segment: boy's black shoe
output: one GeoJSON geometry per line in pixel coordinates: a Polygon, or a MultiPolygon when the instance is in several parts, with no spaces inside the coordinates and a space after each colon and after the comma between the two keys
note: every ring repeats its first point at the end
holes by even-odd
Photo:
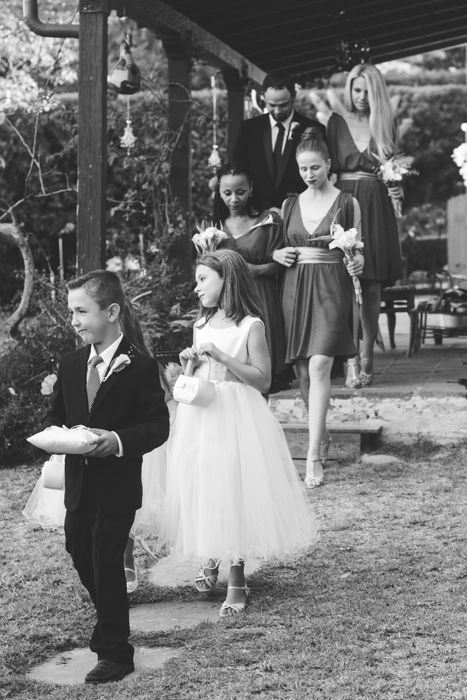
{"type": "Polygon", "coordinates": [[[135,670],[134,663],[126,664],[121,664],[108,660],[104,659],[99,661],[95,667],[86,675],[85,680],[86,683],[104,683],[122,680],[127,675],[131,673],[135,670]]]}

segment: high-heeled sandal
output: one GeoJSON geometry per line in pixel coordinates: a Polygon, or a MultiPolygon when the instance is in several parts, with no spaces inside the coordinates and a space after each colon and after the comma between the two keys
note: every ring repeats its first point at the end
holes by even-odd
{"type": "Polygon", "coordinates": [[[216,586],[218,579],[218,571],[220,563],[220,560],[210,559],[203,563],[200,568],[195,579],[195,587],[200,592],[207,592],[211,590],[216,586]],[[213,567],[208,565],[212,563],[216,564],[213,567]],[[213,573],[207,574],[205,571],[210,571],[213,573]]]}
{"type": "Polygon", "coordinates": [[[245,612],[250,594],[250,590],[246,584],[243,586],[228,586],[228,590],[233,589],[244,590],[246,598],[245,603],[227,603],[227,601],[224,601],[220,609],[219,613],[220,617],[230,617],[245,612]]]}
{"type": "Polygon", "coordinates": [[[345,386],[348,388],[361,388],[362,384],[361,379],[361,374],[357,358],[351,358],[345,363],[346,367],[346,373],[345,386]]]}
{"type": "Polygon", "coordinates": [[[371,364],[371,360],[365,358],[361,358],[361,362],[360,379],[362,387],[367,387],[372,385],[374,380],[374,376],[373,372],[366,372],[363,368],[368,366],[368,364],[371,364]]]}
{"type": "MultiPolygon", "coordinates": [[[[308,474],[304,478],[305,487],[308,489],[313,489],[323,485],[324,481],[324,477],[323,473],[320,477],[308,476],[308,474]]],[[[321,459],[313,460],[307,460],[307,474],[309,470],[314,474],[314,465],[319,464],[322,470],[322,464],[321,459]],[[311,470],[308,469],[311,464],[311,470]]]]}
{"type": "Polygon", "coordinates": [[[328,431],[326,440],[320,442],[320,459],[322,464],[322,468],[324,469],[328,460],[329,449],[332,441],[332,437],[328,431]]]}

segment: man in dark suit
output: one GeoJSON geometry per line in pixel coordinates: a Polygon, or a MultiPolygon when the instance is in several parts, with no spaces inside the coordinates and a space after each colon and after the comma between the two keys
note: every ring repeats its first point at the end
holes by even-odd
{"type": "Polygon", "coordinates": [[[255,202],[260,210],[272,207],[280,208],[288,193],[300,193],[307,188],[300,176],[295,157],[296,148],[305,129],[309,127],[317,127],[325,137],[325,128],[321,124],[302,115],[294,109],[295,85],[290,75],[283,71],[276,71],[267,75],[263,83],[263,96],[268,113],[242,122],[233,151],[233,162],[249,169],[253,178],[253,191],[255,202]]]}
{"type": "Polygon", "coordinates": [[[87,589],[96,608],[97,620],[91,639],[90,648],[98,655],[98,663],[85,679],[89,683],[102,683],[119,680],[134,670],[134,649],[130,643],[129,610],[123,557],[134,516],[142,501],[141,467],[143,454],[151,451],[165,442],[169,431],[169,417],[160,382],[157,362],[137,350],[121,332],[120,323],[127,302],[118,277],[112,272],[94,271],[68,283],[68,301],[72,325],[87,346],[62,357],[48,415],[42,426],[64,425],[70,428],[79,424],[88,426],[96,434],[97,446],[85,455],[67,455],[65,462],[65,525],[66,547],[83,584],[87,589]]]}

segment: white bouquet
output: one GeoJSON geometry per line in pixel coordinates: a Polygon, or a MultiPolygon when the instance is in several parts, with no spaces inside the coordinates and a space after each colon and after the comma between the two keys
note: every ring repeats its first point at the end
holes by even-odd
{"type": "MultiPolygon", "coordinates": [[[[339,224],[333,223],[331,226],[331,232],[332,240],[329,244],[329,249],[338,248],[342,250],[347,261],[352,260],[356,251],[361,250],[364,246],[357,229],[353,228],[346,230],[339,224]]],[[[357,301],[360,305],[362,302],[362,293],[360,281],[357,276],[352,276],[357,301]]]]}
{"type": "Polygon", "coordinates": [[[454,149],[451,156],[454,161],[458,167],[461,177],[463,178],[464,184],[467,188],[467,143],[463,143],[454,149]]]}
{"type": "Polygon", "coordinates": [[[228,238],[228,235],[214,226],[211,226],[203,230],[198,229],[198,233],[194,234],[192,238],[192,241],[196,247],[199,254],[206,252],[214,252],[221,241],[228,238]]]}
{"type": "Polygon", "coordinates": [[[378,168],[378,175],[388,188],[389,193],[396,217],[401,217],[401,208],[403,197],[403,191],[401,185],[404,178],[410,175],[415,175],[419,173],[412,168],[413,157],[402,154],[395,155],[385,161],[381,160],[376,154],[372,154],[381,162],[378,168]]]}

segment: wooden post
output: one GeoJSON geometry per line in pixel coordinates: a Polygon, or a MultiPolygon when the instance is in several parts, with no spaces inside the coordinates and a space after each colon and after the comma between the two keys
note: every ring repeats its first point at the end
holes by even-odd
{"type": "Polygon", "coordinates": [[[193,252],[191,242],[192,216],[192,194],[191,190],[192,168],[191,141],[191,104],[190,75],[191,67],[189,49],[177,33],[164,33],[161,37],[168,60],[168,93],[169,97],[168,114],[168,127],[174,146],[171,157],[171,168],[170,179],[172,194],[186,213],[186,235],[180,245],[172,249],[172,254],[175,259],[179,260],[187,279],[191,279],[191,260],[193,252]]]}
{"type": "Polygon", "coordinates": [[[223,69],[222,73],[227,90],[227,111],[228,115],[227,138],[227,156],[230,162],[232,158],[232,152],[240,125],[244,117],[244,96],[245,94],[244,83],[238,70],[234,69],[223,69]]]}
{"type": "Polygon", "coordinates": [[[103,268],[105,259],[106,237],[106,223],[107,107],[107,0],[80,0],[79,80],[79,104],[78,177],[77,274],[103,268]]]}

